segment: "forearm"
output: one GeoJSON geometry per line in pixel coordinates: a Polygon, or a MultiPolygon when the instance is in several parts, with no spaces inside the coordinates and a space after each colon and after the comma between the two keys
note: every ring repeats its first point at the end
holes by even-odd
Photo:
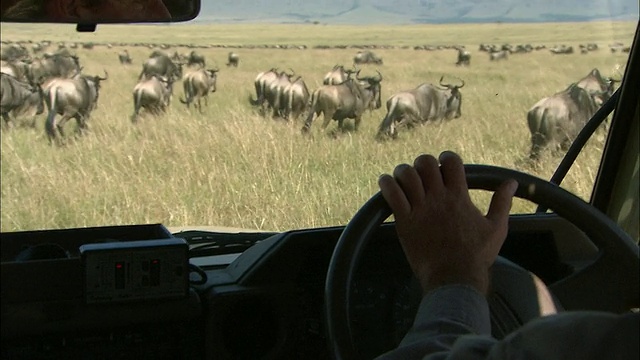
{"type": "MultiPolygon", "coordinates": [[[[473,287],[464,285],[447,285],[432,290],[422,300],[413,326],[404,338],[398,348],[383,355],[378,359],[421,359],[428,355],[440,354],[446,356],[451,350],[456,340],[463,335],[490,335],[491,330],[488,304],[483,294],[473,287]]],[[[479,343],[475,345],[485,346],[479,343]]]]}

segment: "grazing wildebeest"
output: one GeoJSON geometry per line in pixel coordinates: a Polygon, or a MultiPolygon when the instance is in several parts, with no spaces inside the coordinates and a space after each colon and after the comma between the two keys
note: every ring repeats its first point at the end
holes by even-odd
{"type": "Polygon", "coordinates": [[[284,88],[284,95],[286,99],[286,108],[284,116],[287,120],[292,119],[297,120],[300,115],[305,112],[308,107],[310,95],[310,93],[304,81],[301,76],[299,76],[284,88]]]}
{"type": "Polygon", "coordinates": [[[35,58],[29,67],[29,77],[32,79],[41,79],[46,80],[54,78],[68,78],[80,72],[81,69],[78,56],[55,53],[53,54],[45,54],[42,59],[35,58]]]}
{"type": "Polygon", "coordinates": [[[234,52],[229,52],[228,57],[228,61],[226,65],[229,66],[238,67],[240,59],[238,54],[234,52]]]}
{"type": "Polygon", "coordinates": [[[180,99],[181,102],[189,107],[191,103],[195,101],[195,107],[202,112],[201,99],[203,96],[206,104],[208,107],[208,93],[216,91],[216,82],[218,69],[198,69],[200,70],[193,71],[186,74],[183,79],[183,87],[185,99],[180,99]]]}
{"type": "Polygon", "coordinates": [[[354,65],[355,64],[373,64],[382,65],[383,63],[382,58],[379,57],[372,52],[367,50],[368,51],[359,51],[355,56],[353,60],[354,65]]]}
{"type": "Polygon", "coordinates": [[[338,121],[338,126],[342,131],[344,119],[355,119],[355,130],[358,130],[362,115],[368,109],[377,109],[381,107],[381,99],[380,101],[382,75],[378,72],[378,77],[359,77],[359,70],[355,79],[350,78],[341,84],[335,85],[324,85],[313,92],[311,99],[311,105],[308,116],[302,129],[303,133],[309,132],[314,116],[324,115],[324,120],[321,127],[324,131],[332,119],[338,121]]]}
{"type": "Polygon", "coordinates": [[[165,112],[170,103],[173,90],[173,82],[172,78],[156,75],[151,75],[151,76],[138,82],[135,86],[133,92],[134,108],[134,112],[131,117],[132,123],[136,123],[141,108],[145,109],[149,112],[156,115],[162,112],[165,112]]]}
{"type": "Polygon", "coordinates": [[[85,75],[78,73],[70,78],[56,78],[52,80],[44,90],[44,96],[48,111],[48,115],[45,124],[45,128],[50,144],[57,140],[60,142],[64,136],[63,127],[70,118],[75,118],[78,126],[78,132],[82,132],[88,128],[87,121],[90,116],[92,111],[97,108],[97,103],[99,96],[100,82],[108,79],[108,75],[105,70],[105,77],[93,76],[85,75]],[[62,115],[60,120],[56,122],[55,115],[62,115]],[[60,139],[56,134],[56,128],[60,135],[60,139]]]}
{"type": "Polygon", "coordinates": [[[16,79],[12,76],[4,73],[0,73],[0,113],[4,121],[5,128],[9,128],[12,121],[10,113],[15,117],[29,113],[32,118],[31,126],[35,127],[35,116],[44,113],[43,96],[42,90],[39,84],[33,85],[16,79]]]}
{"type": "Polygon", "coordinates": [[[351,74],[355,73],[355,70],[345,69],[343,65],[335,65],[331,71],[326,74],[323,80],[323,85],[332,85],[339,84],[345,81],[351,74]]]}
{"type": "Polygon", "coordinates": [[[489,53],[490,57],[490,61],[505,60],[509,59],[508,58],[509,52],[508,50],[502,50],[498,51],[492,52],[489,53]]]}
{"type": "Polygon", "coordinates": [[[269,89],[270,84],[277,79],[280,73],[279,73],[277,68],[273,68],[269,70],[259,73],[254,80],[254,84],[256,92],[256,101],[249,94],[249,101],[251,105],[260,107],[261,112],[265,112],[265,104],[268,98],[267,93],[269,89]]]}
{"type": "Polygon", "coordinates": [[[561,46],[550,49],[550,52],[554,54],[573,54],[574,51],[572,46],[561,45],[561,46]]]}
{"type": "Polygon", "coordinates": [[[459,90],[466,84],[462,80],[460,85],[446,84],[442,82],[444,77],[441,77],[438,87],[432,84],[424,83],[411,90],[400,92],[393,95],[386,102],[387,113],[378,129],[377,138],[381,139],[388,135],[393,138],[397,137],[397,128],[401,126],[406,126],[411,127],[417,123],[423,123],[429,121],[447,120],[461,116],[461,100],[462,96],[459,90]]]}
{"type": "Polygon", "coordinates": [[[205,61],[204,56],[201,55],[196,53],[195,51],[191,51],[188,57],[187,62],[187,66],[198,65],[202,68],[206,67],[205,66],[205,61]]]}
{"type": "Polygon", "coordinates": [[[140,80],[145,77],[150,77],[157,74],[160,77],[170,78],[172,82],[179,80],[182,76],[182,67],[183,63],[173,61],[165,54],[158,54],[160,55],[146,59],[142,66],[143,68],[138,78],[140,80]]]}
{"type": "Polygon", "coordinates": [[[553,143],[566,150],[582,128],[598,109],[595,98],[603,94],[591,93],[573,82],[568,88],[549,97],[544,98],[537,102],[527,113],[527,121],[531,136],[531,147],[529,157],[535,161],[539,158],[541,150],[549,144],[553,143]]]}
{"type": "Polygon", "coordinates": [[[125,49],[117,55],[121,64],[130,64],[132,63],[132,59],[129,54],[127,49],[125,49]]]}
{"type": "Polygon", "coordinates": [[[460,66],[462,65],[469,66],[470,64],[471,55],[470,52],[462,48],[458,49],[458,58],[456,64],[456,66],[460,66]]]}

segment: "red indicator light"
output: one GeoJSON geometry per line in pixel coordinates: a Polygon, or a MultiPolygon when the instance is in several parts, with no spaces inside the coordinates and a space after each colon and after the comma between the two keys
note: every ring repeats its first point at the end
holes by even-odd
{"type": "Polygon", "coordinates": [[[116,263],[116,269],[121,269],[123,268],[123,264],[121,263],[116,263]]]}
{"type": "Polygon", "coordinates": [[[152,259],[152,264],[158,264],[159,262],[159,260],[155,259],[153,261],[152,259]]]}

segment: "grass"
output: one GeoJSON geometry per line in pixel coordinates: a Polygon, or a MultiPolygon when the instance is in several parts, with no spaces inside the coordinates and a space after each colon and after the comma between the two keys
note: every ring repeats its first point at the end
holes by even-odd
{"type": "MultiPolygon", "coordinates": [[[[606,75],[615,75],[615,66],[625,66],[627,54],[610,53],[606,45],[618,41],[630,44],[636,23],[434,25],[388,27],[287,25],[175,25],[100,26],[96,34],[77,34],[70,26],[2,24],[2,40],[91,41],[97,43],[180,43],[237,45],[268,44],[404,44],[408,45],[465,43],[472,52],[471,67],[454,67],[456,54],[452,49],[431,52],[406,49],[375,50],[386,62],[378,68],[365,66],[362,73],[373,74],[377,68],[384,76],[382,87],[383,103],[391,94],[427,82],[437,82],[442,75],[454,82],[456,77],[464,79],[462,117],[449,122],[429,124],[401,133],[397,141],[375,142],[374,135],[385,113],[384,107],[365,115],[359,132],[349,131],[332,136],[319,130],[320,119],[314,121],[310,138],[301,136],[302,121],[287,123],[260,117],[246,100],[254,93],[253,80],[257,73],[274,66],[295,69],[313,90],[320,85],[323,75],[337,63],[351,64],[355,49],[314,50],[240,49],[241,63],[237,69],[224,67],[228,48],[197,49],[210,63],[221,67],[217,89],[202,114],[179,103],[176,98],[183,95],[181,83],[175,84],[174,98],[167,114],[159,117],[143,117],[136,126],[128,120],[133,111],[132,92],[142,61],[152,50],[143,46],[126,46],[134,60],[132,66],[120,66],[116,55],[124,46],[76,50],[87,74],[110,74],[103,85],[98,109],[93,113],[88,134],[59,149],[48,145],[41,116],[36,129],[15,128],[1,133],[1,231],[160,222],[168,226],[211,225],[275,230],[344,224],[377,189],[378,175],[392,172],[395,165],[413,160],[418,154],[455,150],[468,162],[516,168],[549,179],[561,157],[547,152],[537,168],[523,165],[529,149],[529,135],[524,114],[539,99],[559,91],[597,67],[606,75]],[[587,55],[554,56],[547,51],[512,56],[507,62],[490,62],[487,55],[474,50],[481,43],[577,44],[596,41],[602,49],[587,55]]],[[[563,184],[569,190],[588,200],[602,152],[604,133],[599,133],[586,147],[563,184]]],[[[532,204],[517,200],[513,212],[531,212],[534,208],[532,204]]],[[[488,194],[473,195],[481,207],[486,206],[488,194]]],[[[170,48],[184,53],[190,48],[170,48]]],[[[337,123],[330,123],[329,134],[337,123]]]]}

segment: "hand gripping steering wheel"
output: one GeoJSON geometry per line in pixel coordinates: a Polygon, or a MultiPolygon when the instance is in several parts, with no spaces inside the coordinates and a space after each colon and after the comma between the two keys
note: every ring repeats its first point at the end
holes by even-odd
{"type": "MultiPolygon", "coordinates": [[[[619,304],[611,304],[614,308],[623,309],[637,301],[640,288],[638,279],[639,257],[638,245],[613,221],[593,206],[560,187],[547,181],[519,171],[489,165],[465,165],[466,177],[469,189],[496,190],[500,184],[508,179],[515,179],[519,184],[515,196],[547,207],[583,231],[598,248],[600,253],[596,261],[570,276],[571,286],[578,286],[583,278],[596,278],[599,292],[613,291],[619,293],[619,304]],[[622,280],[633,285],[622,293],[618,284],[622,280]]],[[[336,359],[357,359],[357,353],[353,343],[350,325],[349,306],[351,284],[361,256],[373,234],[391,214],[391,210],[379,191],[363,205],[347,225],[336,244],[329,266],[325,286],[325,311],[327,331],[329,344],[336,359]]],[[[515,298],[517,291],[506,295],[507,304],[516,315],[525,314],[520,318],[527,318],[528,309],[523,309],[522,301],[515,298]]],[[[518,279],[506,282],[510,284],[518,283],[518,279]]],[[[514,271],[515,277],[523,272],[514,271]]],[[[497,280],[494,273],[492,283],[497,280]]]]}

